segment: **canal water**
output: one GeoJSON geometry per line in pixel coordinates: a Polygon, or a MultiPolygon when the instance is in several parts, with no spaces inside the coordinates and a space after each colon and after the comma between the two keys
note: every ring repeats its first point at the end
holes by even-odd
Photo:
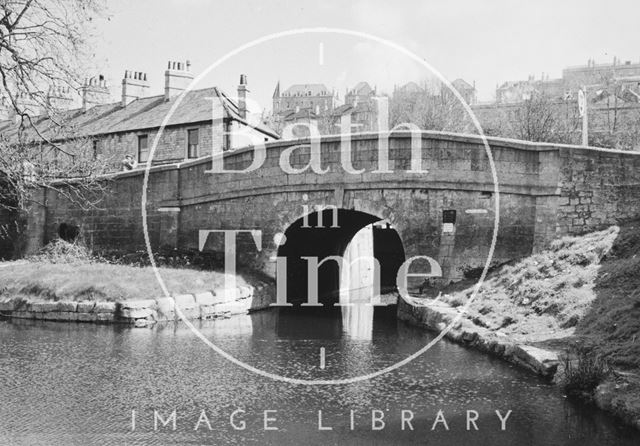
{"type": "MultiPolygon", "coordinates": [[[[382,376],[354,384],[308,386],[275,381],[250,372],[215,353],[183,324],[168,324],[149,329],[62,323],[4,321],[0,323],[0,445],[202,445],[239,444],[314,445],[318,444],[536,445],[640,445],[640,434],[603,413],[565,398],[558,388],[507,363],[443,340],[413,362],[382,376]],[[496,410],[503,418],[511,410],[503,431],[496,410]],[[476,421],[467,428],[467,410],[476,421]],[[322,431],[318,422],[318,411],[322,412],[322,431]],[[175,411],[175,431],[170,415],[175,411]],[[154,430],[154,410],[158,416],[154,430]]],[[[371,372],[403,359],[425,345],[433,335],[394,319],[392,314],[377,313],[369,329],[348,327],[360,318],[333,313],[268,311],[197,324],[202,334],[238,359],[266,371],[290,377],[309,379],[345,378],[371,372]],[[320,363],[320,349],[324,349],[324,369],[320,363]]]]}

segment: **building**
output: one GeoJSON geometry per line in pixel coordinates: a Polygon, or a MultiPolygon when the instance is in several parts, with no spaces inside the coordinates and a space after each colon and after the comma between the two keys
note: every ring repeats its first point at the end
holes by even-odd
{"type": "MultiPolygon", "coordinates": [[[[339,104],[339,99],[336,92],[319,83],[313,84],[295,84],[280,92],[280,82],[278,82],[273,93],[272,114],[270,120],[271,126],[281,134],[287,125],[298,124],[314,124],[319,128],[327,127],[322,122],[339,104]]],[[[309,130],[301,126],[295,126],[292,134],[296,137],[308,136],[309,130]]]]}
{"type": "MultiPolygon", "coordinates": [[[[107,164],[111,170],[119,170],[124,157],[131,154],[139,165],[148,161],[153,143],[161,127],[165,125],[152,160],[153,165],[179,162],[210,155],[214,149],[226,150],[253,144],[257,141],[270,141],[279,138],[277,134],[265,125],[252,125],[248,119],[245,100],[247,91],[246,76],[241,76],[237,103],[217,87],[186,91],[193,78],[189,62],[170,61],[164,75],[165,82],[163,94],[148,96],[149,86],[146,73],[126,70],[122,79],[120,101],[112,103],[110,90],[104,78],[100,76],[85,80],[81,92],[82,106],[74,109],[63,109],[71,103],[68,90],[56,88],[50,89],[50,101],[57,104],[58,118],[64,123],[63,130],[54,124],[50,113],[34,114],[33,123],[40,133],[50,141],[65,146],[82,141],[83,150],[90,151],[90,156],[107,164]],[[178,97],[185,93],[175,109],[178,97]]],[[[0,132],[17,139],[17,127],[15,118],[4,112],[5,121],[0,121],[0,132]]],[[[26,128],[27,141],[42,145],[42,140],[33,128],[26,128]]]]}
{"type": "Polygon", "coordinates": [[[337,104],[337,95],[333,90],[329,90],[324,84],[295,84],[280,93],[280,83],[278,82],[273,94],[273,113],[279,115],[287,115],[298,111],[307,109],[312,111],[317,114],[332,111],[337,104]]]}
{"type": "Polygon", "coordinates": [[[489,103],[475,104],[471,107],[484,128],[495,135],[523,138],[523,135],[504,133],[504,129],[496,131],[495,127],[523,126],[522,120],[537,115],[546,114],[554,124],[555,142],[562,142],[579,144],[581,140],[581,119],[578,113],[578,92],[581,88],[586,90],[588,108],[589,132],[589,144],[624,149],[637,149],[640,145],[640,64],[629,61],[622,63],[617,57],[612,62],[599,64],[590,59],[586,65],[568,67],[563,70],[561,78],[551,79],[543,73],[539,80],[530,75],[527,80],[507,81],[496,88],[496,101],[489,103]],[[534,97],[541,98],[530,113],[525,110],[527,102],[534,97]]]}
{"type": "MultiPolygon", "coordinates": [[[[477,102],[477,94],[475,86],[475,81],[473,86],[461,78],[458,78],[451,82],[451,84],[458,92],[463,99],[467,104],[472,105],[477,102]]],[[[443,94],[451,94],[451,91],[447,88],[443,89],[443,94]]]]}
{"type": "Polygon", "coordinates": [[[360,81],[352,88],[345,91],[345,103],[335,108],[331,113],[330,127],[327,129],[327,133],[351,132],[366,132],[384,130],[379,128],[378,117],[378,106],[375,101],[378,98],[376,89],[371,87],[366,81],[360,81]],[[352,129],[342,129],[345,116],[349,117],[348,122],[352,129]]]}

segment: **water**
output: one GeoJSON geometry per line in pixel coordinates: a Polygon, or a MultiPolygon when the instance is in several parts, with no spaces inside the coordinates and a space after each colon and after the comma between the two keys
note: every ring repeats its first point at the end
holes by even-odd
{"type": "MultiPolygon", "coordinates": [[[[252,374],[216,354],[183,325],[171,324],[150,329],[134,329],[84,324],[0,321],[0,445],[179,445],[260,444],[298,445],[333,444],[524,445],[640,445],[640,433],[626,427],[601,412],[565,399],[558,388],[502,361],[444,341],[413,362],[389,374],[365,382],[336,386],[291,385],[252,374]],[[165,419],[176,410],[176,431],[171,430],[172,422],[154,432],[154,408],[165,419]],[[372,410],[383,411],[385,425],[383,430],[371,430],[372,410]],[[478,411],[478,431],[466,430],[466,410],[478,411]],[[401,430],[402,410],[411,411],[414,430],[401,430]],[[494,411],[511,412],[504,432],[494,411]],[[228,417],[239,408],[245,411],[234,418],[236,426],[246,425],[245,430],[235,430],[228,417]],[[448,432],[441,421],[431,430],[440,409],[449,428],[448,432]],[[278,431],[264,430],[265,409],[278,412],[267,412],[268,426],[278,427],[278,431]],[[212,430],[203,422],[194,430],[203,409],[212,430]],[[334,430],[318,430],[318,411],[322,410],[323,426],[334,430]],[[136,428],[132,430],[132,410],[136,410],[136,428]],[[355,421],[351,430],[351,410],[355,421]]],[[[370,336],[345,335],[340,314],[318,315],[264,312],[201,324],[202,333],[238,358],[267,371],[305,379],[348,377],[382,368],[413,353],[428,342],[432,335],[391,318],[376,317],[370,336]],[[320,369],[319,348],[326,348],[326,369],[320,369]]]]}

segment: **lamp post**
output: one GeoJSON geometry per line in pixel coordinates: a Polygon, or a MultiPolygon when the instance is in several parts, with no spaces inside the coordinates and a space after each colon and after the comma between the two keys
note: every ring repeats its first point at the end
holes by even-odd
{"type": "Polygon", "coordinates": [[[578,92],[578,103],[579,113],[582,118],[582,146],[588,146],[588,116],[587,97],[587,93],[586,86],[583,86],[578,92]]]}

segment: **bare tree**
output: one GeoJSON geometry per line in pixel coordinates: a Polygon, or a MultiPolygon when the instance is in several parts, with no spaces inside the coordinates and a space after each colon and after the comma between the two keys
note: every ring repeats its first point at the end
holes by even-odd
{"type": "Polygon", "coordinates": [[[92,152],[92,142],[80,136],[69,124],[70,114],[57,109],[48,99],[49,89],[62,87],[77,91],[81,88],[80,82],[87,67],[87,49],[93,20],[104,12],[98,0],[0,0],[0,98],[12,120],[0,123],[0,209],[2,216],[0,235],[14,240],[14,255],[20,254],[18,247],[23,234],[25,217],[32,204],[37,201],[36,192],[42,189],[53,189],[82,207],[94,206],[97,200],[95,192],[102,189],[103,183],[98,176],[104,172],[105,163],[92,152]]]}
{"type": "Polygon", "coordinates": [[[543,92],[533,92],[530,97],[523,101],[507,108],[496,110],[495,116],[486,123],[482,123],[487,133],[493,136],[499,136],[537,142],[566,143],[578,143],[580,120],[578,116],[578,110],[575,101],[556,99],[552,98],[543,92]]]}
{"type": "Polygon", "coordinates": [[[395,90],[390,100],[390,122],[392,127],[402,123],[411,123],[424,130],[431,130],[455,132],[467,132],[472,131],[471,121],[463,105],[456,96],[446,88],[434,88],[424,83],[419,90],[408,91],[401,89],[395,90]]]}

